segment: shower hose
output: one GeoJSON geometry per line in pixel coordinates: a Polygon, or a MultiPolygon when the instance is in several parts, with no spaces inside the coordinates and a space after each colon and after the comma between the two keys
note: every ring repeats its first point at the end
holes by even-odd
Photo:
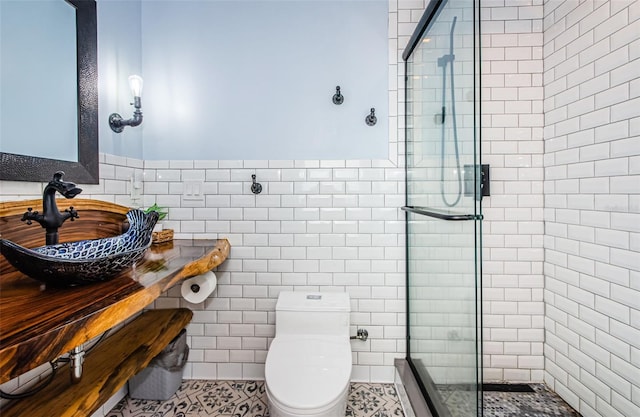
{"type": "Polygon", "coordinates": [[[456,115],[455,94],[455,86],[453,62],[455,58],[453,51],[454,36],[454,32],[457,16],[453,17],[450,33],[450,44],[449,53],[439,58],[437,64],[442,67],[442,98],[441,141],[441,146],[440,189],[442,199],[445,205],[449,207],[453,207],[457,205],[461,198],[462,194],[462,183],[460,161],[458,145],[458,136],[456,115]],[[445,194],[445,115],[447,69],[448,63],[450,70],[451,102],[451,110],[453,137],[456,166],[457,181],[458,189],[456,197],[453,202],[449,202],[445,194]]]}

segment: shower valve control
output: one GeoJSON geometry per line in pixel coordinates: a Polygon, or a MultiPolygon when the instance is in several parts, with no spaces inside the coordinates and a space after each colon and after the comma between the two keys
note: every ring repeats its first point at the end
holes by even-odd
{"type": "Polygon", "coordinates": [[[368,338],[368,331],[365,329],[358,329],[357,331],[357,335],[355,336],[351,336],[350,339],[357,339],[362,341],[366,341],[368,338]]]}
{"type": "Polygon", "coordinates": [[[471,196],[471,197],[475,196],[476,200],[480,201],[484,197],[490,196],[490,167],[488,164],[474,165],[466,164],[464,167],[464,195],[468,197],[471,196]]]}

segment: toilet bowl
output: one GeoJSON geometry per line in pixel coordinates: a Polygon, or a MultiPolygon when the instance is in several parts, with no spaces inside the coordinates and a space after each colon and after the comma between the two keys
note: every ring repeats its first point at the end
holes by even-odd
{"type": "Polygon", "coordinates": [[[269,349],[265,366],[265,384],[271,417],[344,417],[349,389],[352,366],[351,346],[349,340],[349,323],[350,303],[347,294],[316,294],[285,292],[280,295],[276,309],[276,336],[269,349]]]}

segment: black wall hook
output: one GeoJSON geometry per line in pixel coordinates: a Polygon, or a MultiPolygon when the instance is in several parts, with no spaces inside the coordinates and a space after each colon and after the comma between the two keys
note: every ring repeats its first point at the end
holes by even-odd
{"type": "Polygon", "coordinates": [[[251,175],[252,179],[252,183],[253,181],[251,188],[252,193],[256,194],[260,194],[262,190],[262,186],[261,184],[256,182],[256,175],[254,174],[251,175]]]}
{"type": "Polygon", "coordinates": [[[336,86],[336,92],[333,97],[333,103],[337,105],[341,105],[344,101],[344,97],[341,93],[341,89],[340,86],[336,86]]]}
{"type": "Polygon", "coordinates": [[[371,108],[370,113],[370,114],[366,116],[365,121],[368,126],[373,126],[377,123],[377,119],[375,115],[375,108],[371,108]]]}

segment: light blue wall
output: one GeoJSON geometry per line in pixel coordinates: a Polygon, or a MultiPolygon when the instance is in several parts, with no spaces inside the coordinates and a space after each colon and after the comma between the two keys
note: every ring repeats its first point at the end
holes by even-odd
{"type": "Polygon", "coordinates": [[[144,159],[387,159],[388,152],[388,5],[386,0],[351,1],[303,1],[142,1],[142,64],[145,87],[142,100],[145,119],[143,125],[144,159]],[[341,85],[346,101],[338,107],[331,102],[336,85],[341,85]],[[373,127],[366,126],[364,119],[372,106],[377,110],[378,124],[373,127]]]}
{"type": "Polygon", "coordinates": [[[105,153],[143,159],[143,128],[126,128],[121,134],[113,133],[108,124],[108,118],[111,113],[118,112],[124,119],[132,117],[133,108],[130,104],[133,100],[128,84],[128,75],[141,73],[141,5],[140,0],[97,0],[98,48],[99,135],[100,151],[105,153]]]}

